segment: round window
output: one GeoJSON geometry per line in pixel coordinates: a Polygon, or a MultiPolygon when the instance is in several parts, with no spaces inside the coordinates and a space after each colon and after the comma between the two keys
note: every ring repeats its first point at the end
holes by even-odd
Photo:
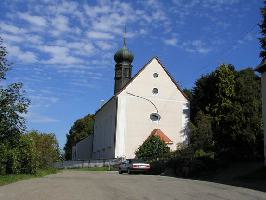
{"type": "Polygon", "coordinates": [[[155,78],[159,77],[158,76],[158,73],[154,73],[153,76],[155,78]]]}
{"type": "Polygon", "coordinates": [[[158,94],[158,88],[153,88],[152,93],[154,94],[158,94]]]}
{"type": "Polygon", "coordinates": [[[153,113],[150,115],[150,119],[153,121],[159,121],[161,117],[160,116],[160,115],[156,113],[153,113]]]}

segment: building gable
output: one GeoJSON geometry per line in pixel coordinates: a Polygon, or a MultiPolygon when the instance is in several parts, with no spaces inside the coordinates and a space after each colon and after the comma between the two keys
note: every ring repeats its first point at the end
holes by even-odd
{"type": "Polygon", "coordinates": [[[138,95],[145,96],[153,98],[153,97],[166,98],[172,98],[176,99],[174,94],[179,94],[179,99],[188,101],[188,98],[181,88],[176,82],[157,57],[153,57],[134,77],[133,76],[130,82],[121,89],[117,94],[118,95],[127,93],[131,92],[138,95]]]}

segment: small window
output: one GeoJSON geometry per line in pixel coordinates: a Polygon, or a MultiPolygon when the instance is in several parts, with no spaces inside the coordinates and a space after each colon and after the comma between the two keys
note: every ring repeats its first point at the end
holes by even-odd
{"type": "Polygon", "coordinates": [[[154,94],[158,94],[158,88],[153,88],[152,93],[154,94]]]}
{"type": "Polygon", "coordinates": [[[160,115],[156,113],[153,113],[150,115],[150,119],[153,121],[159,121],[161,117],[160,116],[160,115]]]}
{"type": "Polygon", "coordinates": [[[158,76],[158,73],[154,73],[153,76],[155,78],[159,77],[158,76]]]}

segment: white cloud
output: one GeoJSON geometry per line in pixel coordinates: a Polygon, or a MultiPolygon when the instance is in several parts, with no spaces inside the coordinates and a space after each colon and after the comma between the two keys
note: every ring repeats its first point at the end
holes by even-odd
{"type": "Polygon", "coordinates": [[[40,114],[32,112],[30,112],[26,114],[26,118],[27,120],[32,122],[35,123],[53,123],[58,122],[60,121],[56,119],[49,116],[47,116],[40,114]]]}
{"type": "Polygon", "coordinates": [[[31,15],[28,13],[18,13],[18,16],[22,19],[23,19],[28,22],[35,25],[40,26],[44,26],[46,25],[46,21],[45,18],[44,18],[40,16],[35,15],[31,15]]]}
{"type": "Polygon", "coordinates": [[[103,39],[107,40],[115,38],[114,37],[112,34],[103,32],[89,31],[88,33],[87,31],[87,35],[89,38],[96,39],[103,39]]]}
{"type": "Polygon", "coordinates": [[[177,44],[177,39],[175,38],[171,38],[169,39],[165,39],[164,42],[166,45],[172,46],[176,46],[177,44]]]}
{"type": "Polygon", "coordinates": [[[69,21],[67,17],[62,15],[60,15],[56,16],[56,17],[52,19],[52,24],[57,30],[61,32],[65,32],[70,30],[69,25],[69,21]]]}
{"type": "Polygon", "coordinates": [[[186,41],[181,44],[181,48],[182,48],[186,51],[190,52],[203,53],[203,54],[207,53],[211,51],[211,48],[206,45],[203,41],[199,40],[193,40],[191,41],[186,41]]]}
{"type": "Polygon", "coordinates": [[[98,41],[97,40],[96,45],[102,49],[103,50],[108,50],[113,48],[113,45],[107,42],[103,41],[98,41]]]}
{"type": "Polygon", "coordinates": [[[5,42],[6,41],[8,43],[14,43],[23,42],[24,41],[23,37],[22,37],[15,35],[3,33],[1,35],[5,42]]]}
{"type": "Polygon", "coordinates": [[[70,51],[69,48],[61,46],[56,46],[52,45],[48,46],[49,45],[46,45],[42,46],[38,46],[39,50],[43,51],[49,54],[51,58],[47,60],[43,60],[41,61],[45,64],[62,65],[69,64],[73,64],[82,63],[83,61],[79,58],[70,55],[70,51]]]}
{"type": "Polygon", "coordinates": [[[27,31],[23,28],[17,27],[17,26],[5,23],[0,23],[0,30],[3,31],[10,33],[16,34],[21,33],[26,33],[27,31]]]}
{"type": "Polygon", "coordinates": [[[34,63],[38,61],[38,58],[36,54],[30,51],[26,51],[19,49],[21,48],[17,46],[13,46],[8,44],[7,46],[7,50],[9,53],[8,55],[15,58],[21,62],[24,63],[34,63]]]}

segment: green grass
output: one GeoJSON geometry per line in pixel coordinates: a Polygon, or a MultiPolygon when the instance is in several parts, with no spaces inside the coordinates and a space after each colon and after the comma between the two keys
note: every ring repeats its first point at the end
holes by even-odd
{"type": "Polygon", "coordinates": [[[88,168],[78,168],[72,169],[70,170],[84,171],[113,171],[112,168],[110,170],[109,167],[90,167],[88,168]]]}
{"type": "Polygon", "coordinates": [[[54,174],[59,172],[59,170],[52,168],[50,169],[46,169],[38,170],[36,174],[22,174],[6,175],[0,175],[0,186],[8,184],[22,180],[24,180],[34,178],[42,177],[50,174],[54,174]]]}

